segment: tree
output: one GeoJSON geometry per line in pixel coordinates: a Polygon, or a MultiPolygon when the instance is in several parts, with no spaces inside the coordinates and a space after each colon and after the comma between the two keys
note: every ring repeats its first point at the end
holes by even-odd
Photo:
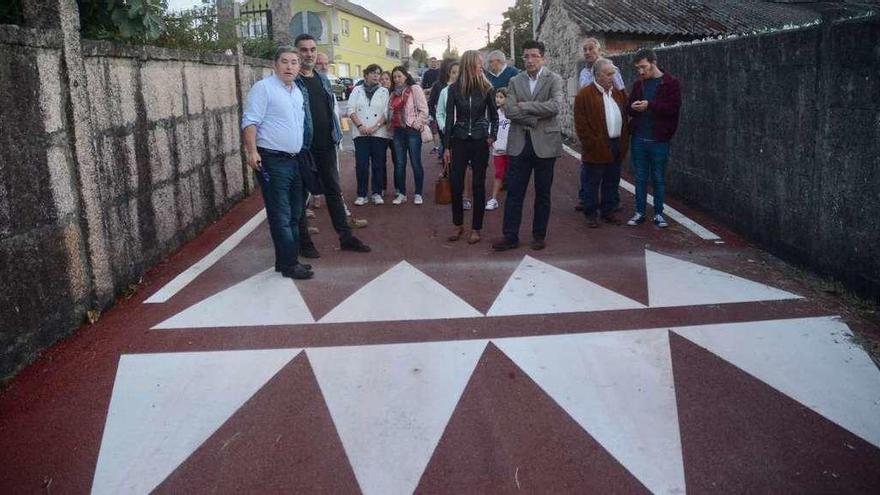
{"type": "Polygon", "coordinates": [[[459,53],[458,48],[454,47],[453,48],[445,50],[444,51],[442,57],[444,59],[456,59],[460,58],[460,54],[459,53]]]}
{"type": "Polygon", "coordinates": [[[428,53],[424,50],[420,48],[416,48],[411,55],[411,60],[415,62],[417,67],[422,66],[427,64],[429,57],[428,53]]]}
{"type": "Polygon", "coordinates": [[[518,68],[524,69],[524,64],[519,55],[522,53],[522,45],[528,40],[532,39],[532,0],[516,0],[515,4],[503,13],[504,20],[500,31],[493,41],[486,48],[500,50],[507,54],[509,58],[513,59],[518,68]],[[510,37],[511,27],[513,28],[514,38],[515,53],[510,54],[510,37]]]}
{"type": "Polygon", "coordinates": [[[80,16],[81,30],[84,37],[95,39],[121,40],[146,42],[157,39],[163,31],[163,14],[167,9],[167,0],[77,0],[80,16]]]}

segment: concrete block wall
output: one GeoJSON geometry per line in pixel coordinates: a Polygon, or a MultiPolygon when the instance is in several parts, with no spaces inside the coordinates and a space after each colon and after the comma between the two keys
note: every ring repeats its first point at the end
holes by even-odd
{"type": "MultiPolygon", "coordinates": [[[[880,94],[880,17],[831,22],[815,27],[658,49],[659,64],[682,80],[683,102],[680,127],[673,143],[667,173],[667,192],[727,223],[776,254],[838,281],[864,297],[880,302],[880,203],[874,200],[880,187],[880,105],[874,96],[880,94]]],[[[613,57],[627,81],[635,81],[631,54],[613,57]]]]}
{"type": "Polygon", "coordinates": [[[62,39],[60,31],[24,28],[16,26],[0,26],[0,288],[0,379],[34,357],[36,352],[76,328],[91,303],[90,269],[85,256],[85,241],[79,217],[79,197],[70,122],[65,109],[67,102],[63,72],[62,39]]]}
{"type": "Polygon", "coordinates": [[[271,63],[238,55],[196,54],[152,47],[135,47],[80,40],[71,2],[59,0],[61,20],[32,27],[0,26],[0,225],[0,342],[0,381],[8,378],[48,346],[78,329],[89,309],[105,310],[119,293],[140,279],[145,270],[178,248],[254,189],[253,178],[244,170],[239,127],[243,99],[254,82],[271,73],[271,63]]]}

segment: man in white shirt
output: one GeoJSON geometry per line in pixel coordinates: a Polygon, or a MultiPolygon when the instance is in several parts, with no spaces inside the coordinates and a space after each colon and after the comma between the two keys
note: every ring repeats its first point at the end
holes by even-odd
{"type": "Polygon", "coordinates": [[[597,212],[606,223],[617,225],[622,223],[614,214],[615,202],[620,182],[621,162],[627,151],[629,129],[626,120],[626,106],[627,98],[625,92],[614,87],[614,79],[617,69],[610,60],[601,58],[593,64],[594,82],[581,89],[575,99],[574,108],[575,129],[582,145],[581,188],[583,205],[588,228],[598,228],[597,212]]]}
{"type": "MultiPolygon", "coordinates": [[[[601,45],[598,39],[591,37],[584,40],[583,49],[585,64],[579,75],[579,88],[582,88],[594,82],[594,78],[593,65],[598,59],[602,57],[601,45]]],[[[621,90],[625,89],[625,85],[619,70],[615,74],[613,81],[614,88],[621,90]]]]}
{"type": "Polygon", "coordinates": [[[295,48],[282,46],[275,51],[274,74],[255,83],[249,92],[241,124],[248,166],[256,171],[260,182],[275,252],[275,269],[286,277],[297,279],[308,279],[314,276],[310,266],[298,262],[299,233],[296,227],[303,213],[303,186],[300,172],[305,130],[305,100],[302,91],[294,82],[300,71],[300,58],[295,48]]]}
{"type": "MultiPolygon", "coordinates": [[[[589,37],[583,42],[583,52],[585,64],[579,75],[579,88],[581,89],[595,82],[593,66],[598,59],[602,57],[601,46],[600,42],[597,38],[589,37]]],[[[619,70],[615,72],[613,82],[614,88],[621,90],[625,90],[625,85],[619,70]]],[[[576,211],[583,211],[583,204],[581,199],[575,207],[576,211]]],[[[615,211],[619,209],[619,194],[615,201],[615,211]]],[[[581,188],[579,192],[579,198],[583,198],[584,192],[581,188]]]]}

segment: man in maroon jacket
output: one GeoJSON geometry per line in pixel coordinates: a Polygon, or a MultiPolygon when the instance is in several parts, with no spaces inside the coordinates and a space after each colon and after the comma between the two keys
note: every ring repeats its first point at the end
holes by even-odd
{"type": "Polygon", "coordinates": [[[632,118],[630,125],[632,130],[631,151],[636,183],[636,213],[626,224],[633,226],[643,223],[646,217],[647,182],[650,175],[653,184],[654,204],[654,213],[653,222],[659,227],[664,228],[668,226],[663,214],[665,187],[665,169],[668,158],[670,142],[677,128],[681,103],[681,93],[679,80],[658,68],[655,52],[647,47],[636,52],[634,64],[641,78],[634,83],[628,102],[628,112],[632,118]]]}

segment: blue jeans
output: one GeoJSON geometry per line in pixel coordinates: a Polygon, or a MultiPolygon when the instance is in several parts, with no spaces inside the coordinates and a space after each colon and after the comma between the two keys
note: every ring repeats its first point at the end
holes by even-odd
{"type": "Polygon", "coordinates": [[[393,140],[396,153],[395,172],[394,174],[396,186],[401,194],[406,194],[406,167],[407,155],[408,153],[413,171],[415,186],[415,194],[421,195],[423,188],[424,174],[421,157],[421,150],[422,144],[420,132],[414,129],[406,128],[397,128],[394,132],[394,136],[393,140]]]}
{"type": "Polygon", "coordinates": [[[262,166],[269,176],[269,180],[267,184],[258,172],[271,235],[275,250],[275,268],[282,270],[291,269],[297,264],[298,252],[298,224],[303,214],[304,194],[297,159],[268,153],[261,149],[262,166]]]}
{"type": "Polygon", "coordinates": [[[656,141],[633,136],[631,142],[631,152],[635,178],[636,194],[636,212],[645,215],[647,199],[647,184],[649,175],[653,184],[654,206],[654,214],[663,214],[665,191],[665,170],[668,159],[669,149],[669,143],[656,141]]]}
{"type": "Polygon", "coordinates": [[[368,192],[368,183],[371,183],[371,194],[380,194],[384,189],[386,157],[387,139],[371,136],[361,136],[354,139],[356,165],[357,197],[366,197],[368,192]],[[372,180],[369,179],[372,174],[372,180]]]}

